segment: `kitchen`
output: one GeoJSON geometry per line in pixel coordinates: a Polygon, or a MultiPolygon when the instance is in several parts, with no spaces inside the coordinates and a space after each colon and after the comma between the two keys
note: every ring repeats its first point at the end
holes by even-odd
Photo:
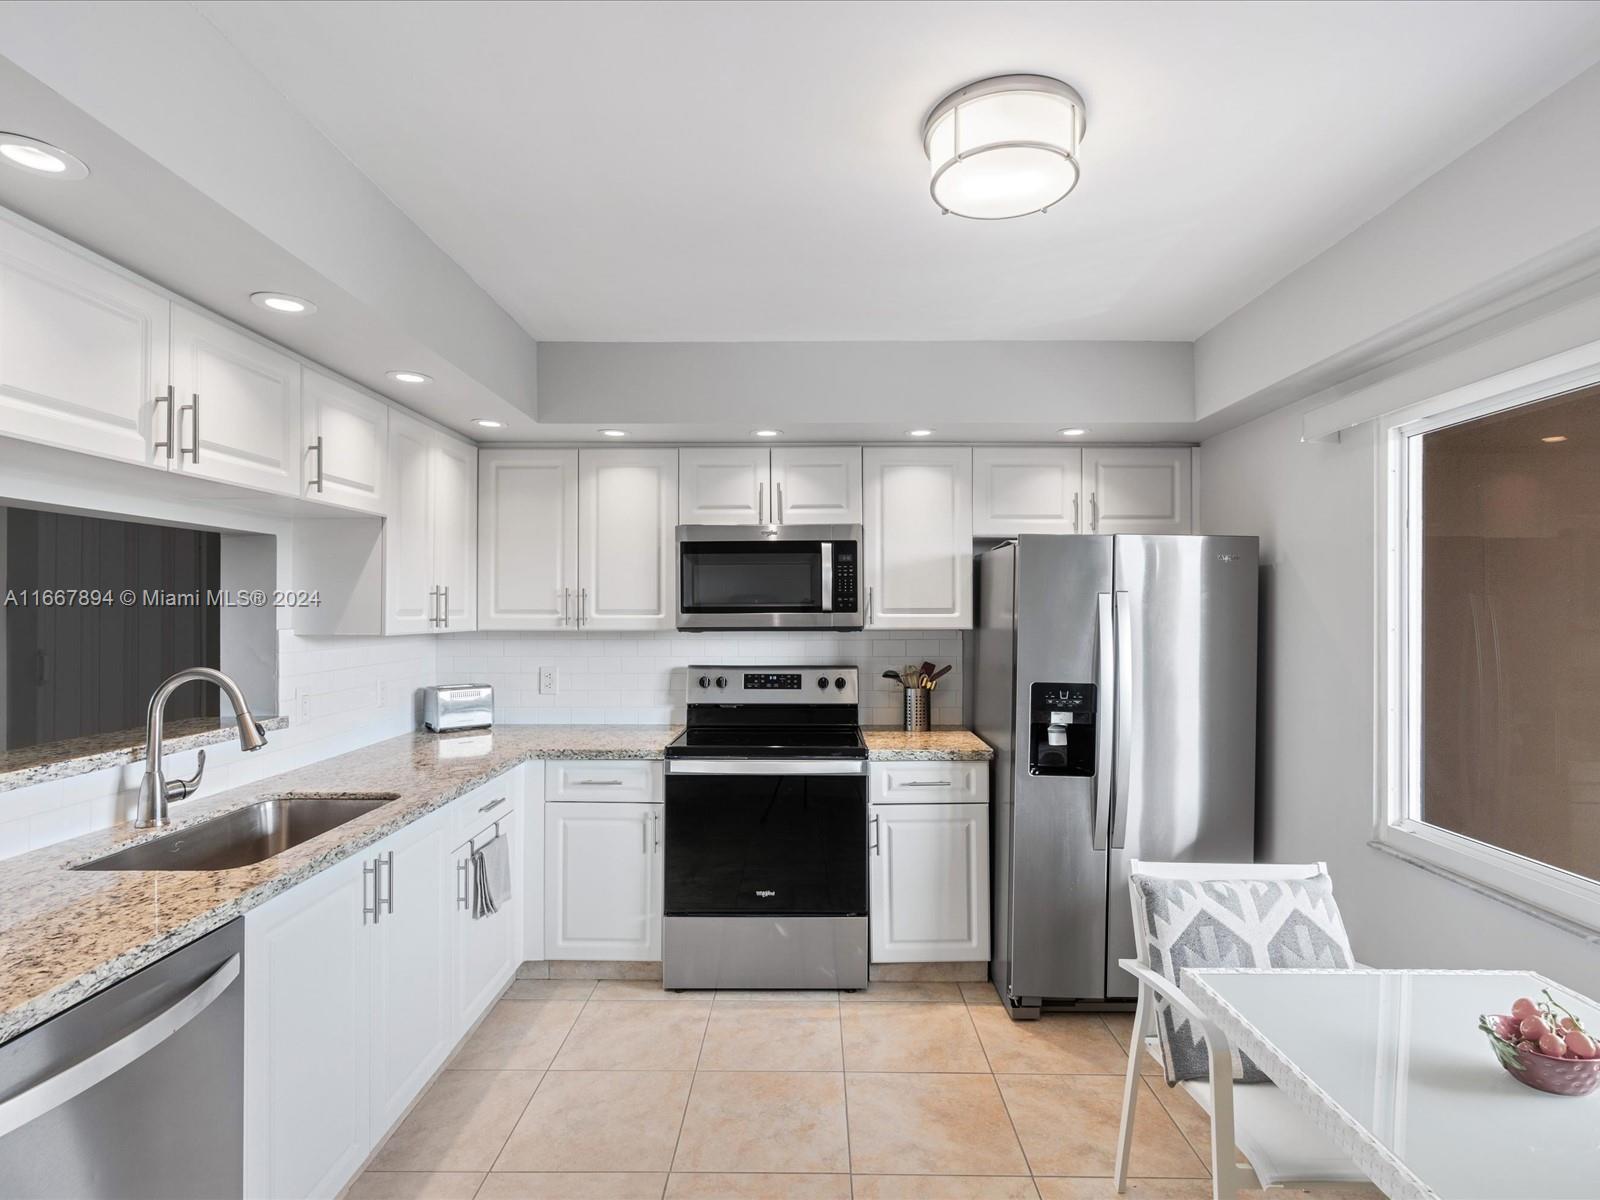
{"type": "MultiPolygon", "coordinates": [[[[1597,182],[1568,151],[1600,108],[1600,5],[1011,5],[189,4],[11,4],[0,40],[0,1144],[0,1197],[1154,1196],[1583,1196],[1585,1157],[1536,1177],[1460,1155],[1338,1091],[1423,1097],[1436,1078],[1394,1067],[1383,1020],[1350,1029],[1374,1075],[1346,1081],[1284,1014],[1399,1013],[1391,988],[1498,988],[1448,997],[1466,1114],[1499,1123],[1543,1100],[1485,1014],[1551,987],[1558,1067],[1588,1071],[1582,1022],[1600,985],[1586,687],[1598,354],[1591,351],[1597,182]],[[1356,60],[1371,81],[1341,114],[1325,102],[1356,60]]],[[[1567,1100],[1528,1142],[1580,1137],[1584,1100],[1567,1100]]]]}

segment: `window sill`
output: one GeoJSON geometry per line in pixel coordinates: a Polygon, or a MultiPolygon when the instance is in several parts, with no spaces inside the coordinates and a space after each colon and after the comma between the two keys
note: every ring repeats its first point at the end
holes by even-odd
{"type": "Polygon", "coordinates": [[[1380,828],[1369,845],[1509,906],[1526,915],[1600,946],[1600,884],[1558,869],[1421,822],[1407,821],[1380,828]]]}

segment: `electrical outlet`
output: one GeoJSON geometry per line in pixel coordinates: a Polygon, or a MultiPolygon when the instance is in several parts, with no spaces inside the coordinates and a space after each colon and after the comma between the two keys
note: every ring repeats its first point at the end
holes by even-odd
{"type": "Polygon", "coordinates": [[[550,667],[548,668],[540,668],[539,675],[539,693],[546,695],[553,695],[558,693],[558,673],[556,668],[550,667]]]}

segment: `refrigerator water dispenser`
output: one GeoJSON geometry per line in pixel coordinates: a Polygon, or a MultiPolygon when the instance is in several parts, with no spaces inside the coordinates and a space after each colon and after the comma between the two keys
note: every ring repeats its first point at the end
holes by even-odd
{"type": "Polygon", "coordinates": [[[1096,686],[1088,683],[1034,682],[1030,689],[1029,771],[1035,776],[1093,776],[1096,771],[1095,748],[1096,686]]]}

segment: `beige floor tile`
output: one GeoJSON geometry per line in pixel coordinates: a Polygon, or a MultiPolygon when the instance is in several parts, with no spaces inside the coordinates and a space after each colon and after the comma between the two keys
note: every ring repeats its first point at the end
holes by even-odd
{"type": "Polygon", "coordinates": [[[581,1001],[501,1001],[494,1005],[449,1065],[457,1070],[543,1070],[547,1068],[584,1007],[581,1001]]]}
{"type": "Polygon", "coordinates": [[[687,1173],[673,1172],[667,1185],[666,1200],[851,1200],[851,1178],[844,1174],[767,1174],[687,1173]]]}
{"type": "Polygon", "coordinates": [[[970,1005],[1000,1005],[1001,1001],[993,983],[987,980],[979,982],[964,982],[959,985],[964,1000],[970,1005]]]}
{"type": "Polygon", "coordinates": [[[663,988],[660,980],[636,980],[602,979],[597,982],[591,1000],[671,1002],[694,1005],[710,1009],[714,993],[707,991],[671,991],[663,988]]]}
{"type": "Polygon", "coordinates": [[[848,1073],[847,1080],[852,1171],[867,1174],[978,1175],[1022,1175],[1029,1171],[994,1079],[991,1075],[867,1073],[848,1073]]]}
{"type": "Polygon", "coordinates": [[[693,1076],[691,1072],[644,1071],[548,1072],[494,1164],[496,1171],[645,1171],[664,1172],[669,1170],[693,1076]]]}
{"type": "Polygon", "coordinates": [[[839,1005],[831,1004],[737,1004],[713,1008],[699,1059],[700,1071],[842,1071],[839,1005]]]}
{"type": "Polygon", "coordinates": [[[837,1004],[839,993],[831,990],[753,990],[725,989],[716,992],[715,1007],[725,1007],[739,1005],[785,1003],[812,1004],[837,1004]]]}
{"type": "MultiPolygon", "coordinates": [[[[1213,1190],[1208,1180],[1149,1179],[1129,1179],[1126,1193],[1118,1195],[1110,1178],[1056,1178],[1036,1176],[1035,1182],[1042,1200],[1211,1200],[1213,1190]]],[[[1288,1197],[1289,1193],[1273,1192],[1274,1196],[1288,1197]]]]}
{"type": "Polygon", "coordinates": [[[538,1071],[447,1071],[442,1072],[372,1161],[374,1171],[481,1171],[490,1168],[542,1078],[538,1071]]]}
{"type": "Polygon", "coordinates": [[[595,980],[526,979],[515,979],[502,998],[509,1000],[587,1000],[594,989],[595,980]]]}
{"type": "Polygon", "coordinates": [[[869,978],[874,981],[975,981],[987,978],[989,963],[984,961],[874,964],[870,967],[869,978]]]}
{"type": "MultiPolygon", "coordinates": [[[[1125,1051],[1128,1049],[1132,1034],[1134,1014],[1130,1013],[1106,1013],[1100,1015],[1120,1047],[1125,1051]]],[[[1164,1069],[1160,1061],[1145,1050],[1140,1059],[1140,1074],[1148,1076],[1164,1076],[1164,1069]]]]}
{"type": "Polygon", "coordinates": [[[892,1002],[841,1006],[845,1067],[851,1071],[987,1072],[990,1068],[965,1004],[892,1002]]]}
{"type": "MultiPolygon", "coordinates": [[[[1122,1079],[1113,1075],[1001,1075],[997,1077],[1009,1112],[1035,1175],[1108,1176],[1113,1172],[1116,1139],[1120,1122],[1122,1079]]],[[[1203,1177],[1207,1170],[1160,1106],[1141,1106],[1135,1125],[1130,1174],[1142,1177],[1173,1178],[1203,1177]]]]}
{"type": "Polygon", "coordinates": [[[960,1002],[962,998],[960,984],[953,982],[884,981],[871,983],[865,991],[839,993],[840,1003],[935,1001],[940,1002],[960,1002]]]}
{"type": "Polygon", "coordinates": [[[674,1172],[794,1172],[839,1173],[850,1169],[843,1078],[840,1074],[817,1072],[704,1072],[696,1075],[673,1166],[674,1172]]]}
{"type": "Polygon", "coordinates": [[[552,1063],[552,1070],[693,1070],[697,1063],[709,1011],[681,1005],[591,1000],[587,1003],[552,1063]]]}
{"type": "Polygon", "coordinates": [[[369,1172],[358,1177],[345,1194],[345,1200],[473,1200],[485,1176],[480,1172],[369,1172]]]}
{"type": "Polygon", "coordinates": [[[1211,1165],[1210,1138],[1210,1117],[1182,1087],[1169,1088],[1163,1079],[1145,1079],[1146,1092],[1141,1098],[1135,1124],[1145,1115],[1148,1096],[1154,1095],[1161,1106],[1182,1132],[1196,1154],[1209,1170],[1211,1165]]]}
{"type": "Polygon", "coordinates": [[[1126,1071],[1126,1056],[1100,1019],[1094,1015],[1048,1014],[1035,1021],[1014,1021],[1001,1006],[973,1006],[969,1011],[991,1068],[998,1073],[1036,1073],[1057,1074],[1080,1073],[1117,1074],[1126,1071]]]}
{"type": "Polygon", "coordinates": [[[978,1176],[858,1175],[853,1177],[854,1200],[1037,1200],[1038,1193],[1029,1177],[978,1176]]]}
{"type": "Polygon", "coordinates": [[[488,1176],[475,1200],[660,1200],[667,1178],[662,1172],[615,1172],[593,1173],[559,1172],[496,1172],[488,1176]]]}

